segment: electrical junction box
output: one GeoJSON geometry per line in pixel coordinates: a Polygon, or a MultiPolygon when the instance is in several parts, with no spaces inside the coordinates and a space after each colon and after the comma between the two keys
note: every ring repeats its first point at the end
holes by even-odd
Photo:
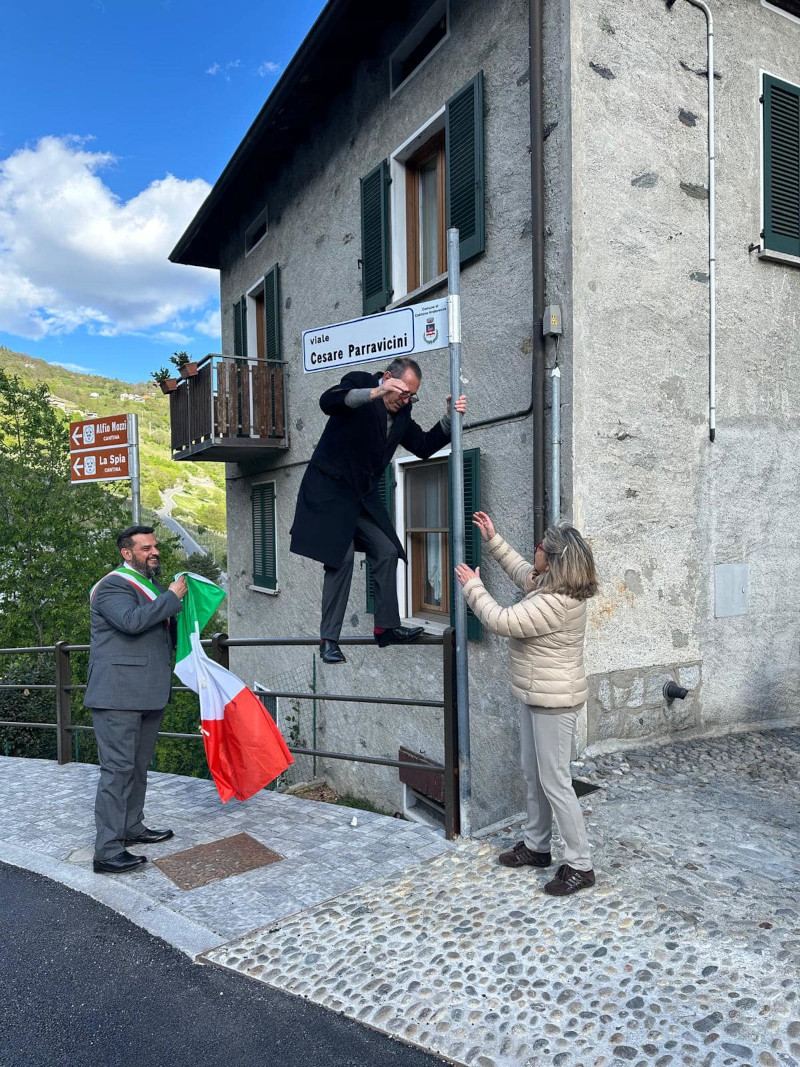
{"type": "Polygon", "coordinates": [[[543,336],[561,335],[563,332],[560,305],[551,305],[545,308],[543,318],[543,336]]]}

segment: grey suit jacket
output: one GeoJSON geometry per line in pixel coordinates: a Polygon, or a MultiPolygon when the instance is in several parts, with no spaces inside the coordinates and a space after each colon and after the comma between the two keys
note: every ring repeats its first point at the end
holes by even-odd
{"type": "Polygon", "coordinates": [[[182,609],[182,601],[168,589],[152,601],[124,578],[111,574],[99,583],[91,603],[90,620],[90,655],[87,687],[83,705],[90,708],[141,711],[159,710],[166,706],[170,695],[173,644],[168,621],[182,609]]]}

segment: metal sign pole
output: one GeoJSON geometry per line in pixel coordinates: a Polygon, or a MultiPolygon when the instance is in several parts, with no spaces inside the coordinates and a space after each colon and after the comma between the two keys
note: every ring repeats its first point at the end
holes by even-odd
{"type": "MultiPolygon", "coordinates": [[[[448,301],[448,322],[450,367],[451,421],[452,521],[454,558],[451,562],[451,567],[465,560],[464,476],[462,437],[462,417],[455,409],[455,401],[461,394],[461,319],[460,296],[460,245],[458,228],[450,228],[447,233],[448,301]]],[[[459,762],[460,831],[462,836],[469,837],[471,830],[470,817],[471,783],[466,602],[454,580],[455,624],[456,686],[459,762]]]]}
{"type": "Polygon", "coordinates": [[[141,498],[138,425],[138,415],[134,413],[127,413],[129,449],[129,469],[131,484],[132,523],[137,526],[141,521],[141,498]]]}

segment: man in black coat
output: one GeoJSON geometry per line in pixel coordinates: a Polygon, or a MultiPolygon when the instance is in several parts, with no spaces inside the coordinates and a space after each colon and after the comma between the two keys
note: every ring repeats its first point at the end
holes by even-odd
{"type": "MultiPolygon", "coordinates": [[[[397,560],[407,558],[379,495],[379,480],[399,445],[425,460],[445,445],[450,437],[450,396],[447,397],[447,414],[426,433],[410,416],[421,381],[421,370],[413,358],[396,358],[384,373],[351,372],[320,397],[320,407],[329,418],[301,482],[291,534],[291,552],[323,562],[324,570],[320,654],[325,663],[345,662],[338,642],[349,595],[355,550],[363,551],[369,561],[375,590],[375,641],[382,647],[414,641],[422,632],[422,627],[401,627],[397,600],[396,575],[397,560]]],[[[454,406],[463,415],[466,410],[466,399],[461,395],[454,406]]]]}

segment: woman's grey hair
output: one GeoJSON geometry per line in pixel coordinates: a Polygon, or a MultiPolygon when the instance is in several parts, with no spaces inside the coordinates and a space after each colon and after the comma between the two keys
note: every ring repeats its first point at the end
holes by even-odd
{"type": "Polygon", "coordinates": [[[550,525],[545,532],[541,546],[547,557],[548,569],[536,580],[535,587],[538,592],[562,593],[580,600],[589,599],[597,593],[598,583],[592,550],[579,531],[569,524],[550,525]]]}

